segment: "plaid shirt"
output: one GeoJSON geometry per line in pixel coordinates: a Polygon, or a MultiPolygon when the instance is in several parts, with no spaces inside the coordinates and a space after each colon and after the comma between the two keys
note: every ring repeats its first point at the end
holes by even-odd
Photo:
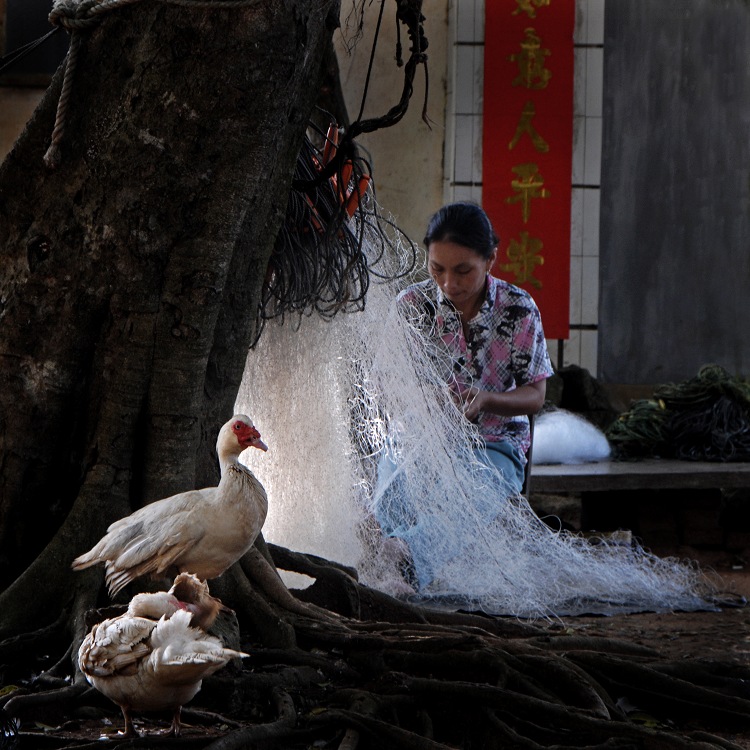
{"type": "MultiPolygon", "coordinates": [[[[526,291],[488,274],[487,295],[478,313],[468,324],[468,338],[464,336],[458,313],[432,279],[412,285],[399,295],[399,309],[417,314],[417,324],[442,340],[452,361],[453,379],[462,386],[473,386],[481,390],[504,392],[551,377],[553,370],[547,350],[539,309],[526,291]]],[[[481,412],[478,421],[479,432],[487,442],[508,441],[519,449],[524,457],[530,442],[530,432],[527,416],[507,417],[481,412]]]]}

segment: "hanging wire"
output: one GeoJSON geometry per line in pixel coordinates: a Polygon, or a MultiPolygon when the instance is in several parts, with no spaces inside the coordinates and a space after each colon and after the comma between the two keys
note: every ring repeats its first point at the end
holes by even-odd
{"type": "MultiPolygon", "coordinates": [[[[385,0],[381,0],[381,4],[375,31],[373,44],[372,44],[368,66],[358,115],[356,119],[358,121],[362,119],[363,114],[368,92],[371,75],[374,63],[374,59],[385,7],[385,0]]],[[[401,27],[397,23],[397,30],[401,27]]]]}
{"type": "MultiPolygon", "coordinates": [[[[310,181],[296,179],[292,186],[296,189],[305,189],[311,186],[311,182],[320,183],[328,179],[338,171],[344,161],[351,158],[356,150],[355,141],[360,135],[393,126],[399,122],[407,112],[410,100],[413,93],[414,80],[418,66],[423,66],[425,73],[425,96],[422,113],[422,118],[429,127],[429,119],[426,112],[426,106],[428,94],[427,75],[427,58],[426,51],[428,43],[423,26],[425,18],[421,12],[422,0],[396,0],[397,6],[396,20],[405,25],[411,42],[409,59],[404,66],[404,79],[401,96],[398,102],[383,115],[378,117],[362,119],[365,103],[365,95],[362,99],[359,116],[344,132],[339,141],[335,157],[310,181]]],[[[369,82],[374,59],[374,51],[378,41],[376,33],[368,67],[367,80],[369,82]]]]}
{"type": "Polygon", "coordinates": [[[60,30],[60,27],[55,27],[44,35],[32,41],[27,43],[0,57],[0,74],[24,58],[45,42],[60,30]]]}

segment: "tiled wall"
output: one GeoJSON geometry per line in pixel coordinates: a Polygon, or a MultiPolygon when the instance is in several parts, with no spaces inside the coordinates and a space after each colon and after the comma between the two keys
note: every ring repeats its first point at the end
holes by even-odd
{"type": "MultiPolygon", "coordinates": [[[[576,0],[576,18],[574,36],[574,128],[571,217],[570,316],[570,338],[562,342],[548,341],[549,349],[555,365],[579,364],[596,376],[599,273],[599,198],[601,155],[604,18],[604,0],[576,0]]],[[[482,139],[484,27],[485,3],[494,0],[451,0],[450,20],[453,54],[449,56],[448,101],[446,118],[445,200],[470,200],[482,202],[482,139]]]]}

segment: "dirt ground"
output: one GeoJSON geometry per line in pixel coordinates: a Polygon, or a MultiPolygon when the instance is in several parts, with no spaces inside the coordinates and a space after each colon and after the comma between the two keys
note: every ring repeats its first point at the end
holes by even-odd
{"type": "MultiPolygon", "coordinates": [[[[720,612],[703,612],[655,614],[649,613],[608,617],[585,617],[565,618],[566,626],[594,635],[618,636],[654,647],[670,658],[679,659],[691,658],[720,659],[732,657],[750,664],[750,605],[742,606],[745,600],[750,601],[750,531],[734,518],[732,527],[723,526],[717,498],[709,496],[687,498],[682,494],[676,506],[671,497],[662,503],[654,496],[629,503],[615,497],[608,514],[599,513],[595,520],[601,522],[599,530],[628,529],[642,546],[658,555],[698,561],[701,568],[717,580],[727,606],[722,606],[720,612]]],[[[539,514],[554,514],[576,529],[590,528],[591,516],[577,497],[544,496],[532,503],[539,514]]]]}
{"type": "Polygon", "coordinates": [[[722,590],[729,605],[721,606],[719,612],[685,612],[628,614],[608,617],[596,616],[568,617],[561,620],[565,627],[585,635],[616,637],[654,648],[670,660],[691,659],[720,660],[735,660],[750,665],[750,606],[742,603],[750,598],[750,567],[733,570],[734,558],[724,553],[685,549],[682,557],[698,560],[704,568],[710,568],[720,576],[724,584],[722,590]]]}
{"type": "MultiPolygon", "coordinates": [[[[702,569],[717,578],[725,604],[716,612],[640,613],[607,617],[591,616],[563,618],[561,626],[582,635],[601,636],[621,639],[653,648],[669,661],[695,659],[737,663],[750,667],[750,526],[738,515],[728,519],[721,511],[721,500],[715,495],[699,495],[662,498],[654,494],[629,503],[627,509],[619,508],[595,518],[610,528],[633,528],[638,541],[647,549],[662,557],[670,556],[697,561],[702,569]]],[[[537,502],[537,512],[556,514],[578,529],[582,526],[580,499],[573,497],[546,497],[537,502]]],[[[722,736],[750,750],[750,731],[741,735],[727,733],[722,736]]],[[[613,498],[613,505],[624,502],[624,498],[613,498]]],[[[591,521],[584,511],[584,528],[591,521]]]]}
{"type": "MultiPolygon", "coordinates": [[[[728,600],[738,606],[722,606],[718,612],[688,612],[627,614],[608,617],[590,616],[563,618],[562,626],[580,635],[601,636],[620,639],[654,648],[668,661],[695,659],[737,663],[750,666],[750,605],[742,606],[743,600],[750,600],[750,565],[741,568],[737,554],[720,551],[709,551],[685,547],[672,551],[682,557],[698,560],[704,568],[713,570],[721,577],[728,600]]],[[[740,747],[750,750],[750,732],[739,734],[712,729],[711,732],[733,742],[740,747]]]]}

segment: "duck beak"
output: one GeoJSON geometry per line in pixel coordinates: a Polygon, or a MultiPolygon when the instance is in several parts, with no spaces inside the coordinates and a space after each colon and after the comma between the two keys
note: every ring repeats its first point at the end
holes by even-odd
{"type": "Polygon", "coordinates": [[[251,424],[248,425],[245,425],[245,429],[242,433],[237,435],[237,438],[243,448],[254,447],[266,452],[268,449],[267,445],[262,441],[260,432],[251,424]]]}
{"type": "Polygon", "coordinates": [[[267,445],[259,438],[257,438],[252,441],[248,444],[251,447],[257,448],[263,451],[267,451],[268,449],[267,445]]]}

